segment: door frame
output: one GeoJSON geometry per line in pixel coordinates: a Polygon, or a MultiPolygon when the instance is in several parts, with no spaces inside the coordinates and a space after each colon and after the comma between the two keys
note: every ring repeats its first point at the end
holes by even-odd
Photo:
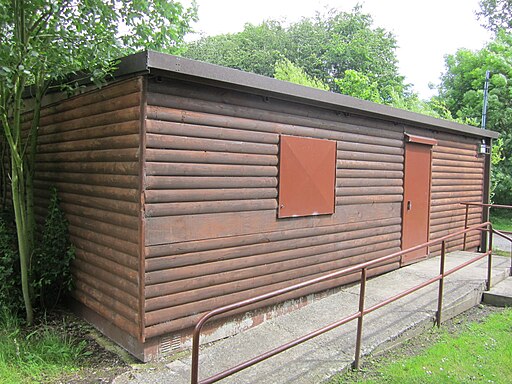
{"type": "MultiPolygon", "coordinates": [[[[405,159],[407,155],[406,144],[410,143],[430,146],[430,162],[429,183],[427,213],[427,231],[426,238],[428,242],[430,239],[430,220],[432,197],[432,179],[433,157],[433,147],[437,144],[437,140],[432,138],[414,135],[405,133],[404,156],[404,169],[403,184],[404,188],[403,192],[402,211],[402,220],[401,241],[403,245],[404,230],[405,226],[404,223],[406,206],[405,195],[405,182],[406,174],[405,159]]],[[[430,250],[428,246],[426,248],[426,253],[425,257],[404,261],[404,254],[400,258],[400,267],[417,262],[429,257],[430,250]]]]}

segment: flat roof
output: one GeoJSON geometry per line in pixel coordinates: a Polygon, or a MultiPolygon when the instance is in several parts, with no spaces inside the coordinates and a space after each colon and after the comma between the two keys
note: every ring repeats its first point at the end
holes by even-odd
{"type": "Polygon", "coordinates": [[[326,108],[336,109],[344,112],[373,117],[385,120],[409,124],[420,127],[457,133],[472,136],[490,138],[496,138],[500,135],[496,132],[433,117],[355,98],[350,96],[321,90],[239,70],[152,51],[143,51],[121,59],[116,76],[124,76],[134,74],[145,74],[165,75],[182,78],[196,82],[202,82],[232,89],[260,93],[282,99],[289,100],[326,108]]]}

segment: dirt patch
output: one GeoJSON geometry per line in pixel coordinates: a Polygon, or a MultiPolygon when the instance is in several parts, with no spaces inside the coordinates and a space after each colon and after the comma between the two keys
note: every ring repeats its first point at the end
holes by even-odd
{"type": "MultiPolygon", "coordinates": [[[[363,357],[360,372],[349,370],[339,375],[336,375],[330,383],[347,383],[356,382],[362,380],[380,380],[380,369],[387,364],[403,358],[417,355],[440,340],[442,334],[434,325],[431,329],[412,338],[391,349],[376,355],[371,354],[367,356],[363,357]]],[[[456,336],[467,328],[468,324],[474,322],[481,322],[494,313],[502,312],[505,308],[500,308],[481,304],[453,318],[442,323],[441,328],[451,335],[456,336]]]]}
{"type": "Polygon", "coordinates": [[[111,383],[115,377],[130,369],[129,361],[130,357],[120,351],[115,351],[118,347],[98,333],[92,326],[68,311],[61,310],[54,312],[45,319],[44,324],[64,336],[72,338],[78,342],[85,341],[85,347],[81,364],[80,369],[74,373],[64,374],[58,378],[53,378],[48,382],[66,384],[71,383],[75,384],[104,383],[111,383]]]}

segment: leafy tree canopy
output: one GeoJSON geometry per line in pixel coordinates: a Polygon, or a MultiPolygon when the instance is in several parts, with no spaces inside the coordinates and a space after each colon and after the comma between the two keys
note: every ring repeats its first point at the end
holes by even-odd
{"type": "Polygon", "coordinates": [[[329,90],[328,86],[317,79],[307,75],[303,69],[295,65],[287,59],[284,59],[276,63],[275,68],[274,78],[285,81],[288,81],[293,83],[323,90],[329,90]]]}
{"type": "Polygon", "coordinates": [[[378,103],[383,103],[383,100],[379,92],[377,81],[372,81],[369,76],[353,70],[346,70],[343,78],[334,80],[341,93],[362,99],[378,103]]]}
{"type": "Polygon", "coordinates": [[[399,75],[395,53],[396,41],[393,35],[381,28],[374,28],[371,16],[362,13],[360,7],[356,7],[352,12],[331,11],[324,15],[318,14],[312,18],[305,18],[288,26],[278,21],[273,20],[257,25],[247,24],[242,32],[234,34],[227,34],[203,38],[190,44],[184,55],[191,58],[273,77],[275,64],[285,58],[296,66],[303,69],[307,75],[328,85],[331,91],[343,92],[340,86],[344,77],[356,73],[366,76],[370,84],[374,84],[382,101],[389,102],[394,91],[402,94],[406,89],[403,77],[399,75]]]}
{"type": "Polygon", "coordinates": [[[512,32],[512,0],[481,0],[479,3],[480,9],[477,13],[478,19],[482,21],[482,25],[487,29],[496,33],[501,29],[503,29],[508,32],[512,32]]]}
{"type": "Polygon", "coordinates": [[[0,0],[0,125],[3,135],[2,145],[6,145],[10,156],[11,170],[9,177],[16,224],[20,263],[21,282],[28,323],[32,323],[33,315],[32,304],[34,293],[30,292],[31,280],[31,259],[35,246],[35,227],[33,195],[33,178],[37,136],[42,99],[52,84],[61,84],[71,73],[84,70],[93,81],[100,81],[113,67],[115,59],[124,54],[144,48],[155,49],[168,52],[179,52],[183,41],[183,35],[190,30],[190,22],[196,18],[196,5],[186,10],[178,1],[160,0],[136,0],[130,1],[108,0],[0,0]],[[31,113],[21,117],[28,111],[24,101],[24,93],[29,85],[32,92],[33,100],[31,113]],[[22,121],[27,129],[27,134],[22,132],[22,121]]]}
{"type": "Polygon", "coordinates": [[[439,89],[439,98],[443,101],[452,115],[461,119],[470,119],[480,126],[483,103],[483,92],[486,70],[490,71],[487,117],[487,128],[501,133],[503,140],[503,161],[496,166],[494,174],[500,179],[495,191],[495,201],[499,203],[512,203],[512,179],[510,170],[512,169],[512,34],[501,30],[493,41],[481,50],[475,51],[460,49],[455,54],[446,56],[446,70],[439,89]]]}

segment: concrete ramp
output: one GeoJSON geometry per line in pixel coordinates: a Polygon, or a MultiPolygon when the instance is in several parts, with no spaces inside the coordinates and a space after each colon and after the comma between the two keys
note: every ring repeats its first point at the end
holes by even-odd
{"type": "Polygon", "coordinates": [[[495,285],[490,291],[484,292],[483,297],[483,302],[490,305],[501,307],[508,307],[512,306],[512,277],[508,277],[508,278],[495,285]]]}
{"type": "MultiPolygon", "coordinates": [[[[236,364],[252,358],[268,350],[295,339],[357,311],[359,296],[359,285],[353,285],[303,308],[277,318],[237,335],[202,347],[200,357],[200,379],[230,368],[236,364]]],[[[354,358],[356,331],[356,320],[342,326],[225,379],[220,383],[302,383],[306,384],[321,383],[352,364],[354,358]]],[[[362,348],[363,356],[387,348],[432,326],[437,307],[438,286],[437,282],[365,316],[362,348]]],[[[487,259],[482,260],[445,278],[443,320],[450,318],[480,303],[485,287],[487,259]]],[[[366,304],[367,308],[437,275],[439,271],[439,258],[432,258],[371,279],[367,283],[366,304]]],[[[185,384],[190,382],[190,354],[177,359],[143,365],[116,378],[114,384],[153,383],[185,384]]],[[[510,258],[494,256],[493,261],[493,285],[504,279],[509,275],[510,258]]],[[[476,254],[467,252],[457,252],[447,255],[446,271],[476,256],[476,254]]]]}

